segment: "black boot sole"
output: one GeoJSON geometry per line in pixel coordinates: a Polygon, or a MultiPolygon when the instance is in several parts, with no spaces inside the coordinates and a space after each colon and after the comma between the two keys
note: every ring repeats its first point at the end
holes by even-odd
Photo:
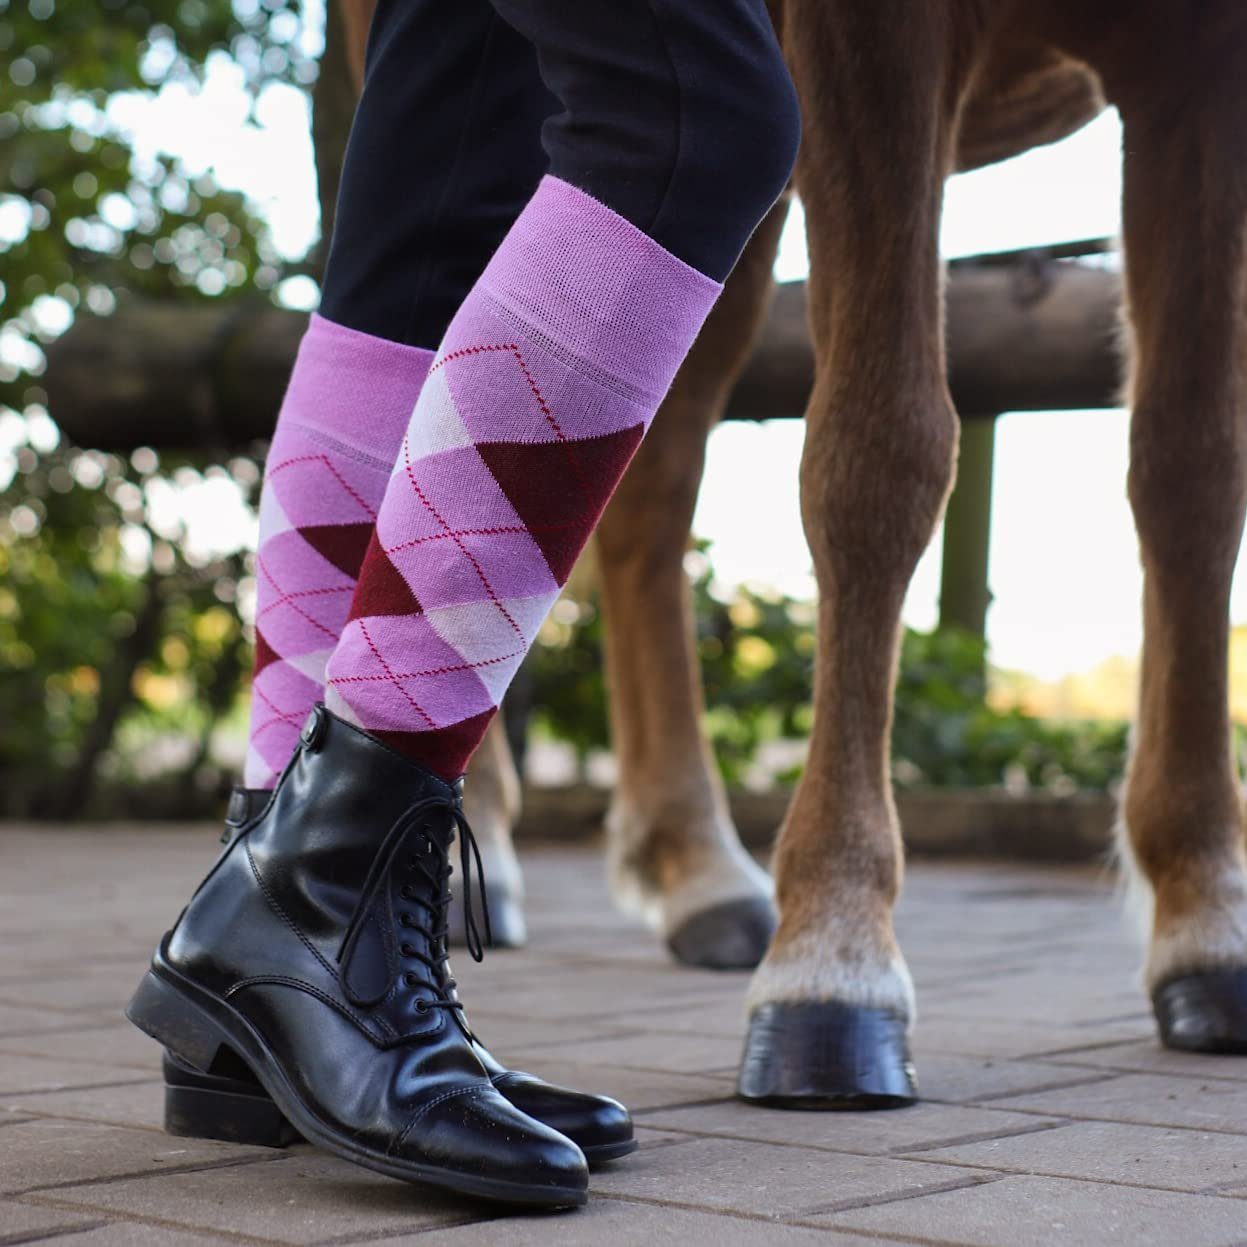
{"type": "Polygon", "coordinates": [[[619,1141],[619,1142],[585,1146],[580,1146],[589,1166],[595,1168],[603,1164],[631,1154],[639,1148],[639,1143],[635,1138],[619,1141]]]}
{"type": "Polygon", "coordinates": [[[225,1078],[179,1070],[179,1082],[166,1084],[164,1126],[166,1133],[181,1137],[213,1139],[245,1145],[284,1148],[303,1139],[259,1085],[225,1078]]]}
{"type": "MultiPolygon", "coordinates": [[[[413,1162],[396,1162],[392,1157],[362,1147],[351,1138],[320,1121],[300,1100],[263,1040],[246,1019],[227,1003],[171,969],[159,952],[125,1011],[126,1018],[172,1052],[180,1061],[199,1070],[209,1070],[224,1049],[237,1055],[264,1089],[278,1114],[303,1138],[344,1159],[397,1179],[423,1183],[453,1192],[508,1204],[555,1209],[581,1206],[587,1202],[587,1189],[533,1184],[462,1173],[413,1162]]],[[[215,1129],[245,1128],[262,1122],[234,1097],[229,1110],[233,1121],[215,1117],[215,1129]]],[[[203,1102],[192,1108],[190,1125],[196,1129],[205,1122],[203,1102]]],[[[271,1117],[269,1138],[277,1137],[271,1117]]]]}
{"type": "MultiPolygon", "coordinates": [[[[198,1071],[165,1055],[165,1128],[167,1133],[184,1137],[208,1138],[264,1147],[285,1148],[303,1138],[286,1119],[259,1083],[252,1080],[198,1071]]],[[[605,1144],[580,1146],[588,1163],[594,1167],[635,1152],[640,1144],[633,1138],[605,1144]]]]}

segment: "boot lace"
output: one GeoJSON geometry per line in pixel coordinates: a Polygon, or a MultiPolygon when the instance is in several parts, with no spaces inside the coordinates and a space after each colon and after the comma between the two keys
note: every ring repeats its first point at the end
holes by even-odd
{"type": "Polygon", "coordinates": [[[366,920],[390,879],[395,859],[414,830],[423,836],[422,845],[405,861],[406,873],[424,881],[430,891],[427,898],[420,896],[418,886],[405,882],[399,889],[400,899],[412,907],[398,911],[399,927],[424,936],[429,953],[422,952],[414,943],[403,939],[398,949],[401,957],[422,967],[424,971],[408,970],[403,975],[403,983],[410,988],[425,987],[434,997],[416,999],[417,1012],[441,1009],[462,1011],[464,1007],[455,994],[457,985],[449,970],[448,915],[453,896],[448,883],[454,871],[450,863],[450,845],[428,832],[427,819],[433,813],[449,814],[455,825],[460,848],[466,944],[470,956],[478,963],[483,960],[485,944],[493,944],[481,856],[474,835],[457,798],[435,794],[414,803],[393,825],[378,850],[348,928],[343,948],[350,948],[357,927],[366,920]],[[474,863],[484,941],[478,926],[473,894],[472,868],[474,863]],[[422,920],[421,906],[429,911],[429,921],[422,920]]]}

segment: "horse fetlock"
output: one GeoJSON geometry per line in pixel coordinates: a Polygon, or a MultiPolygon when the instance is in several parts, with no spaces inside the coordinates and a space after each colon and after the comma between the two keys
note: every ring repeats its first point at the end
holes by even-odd
{"type": "Polygon", "coordinates": [[[1247,967],[1247,862],[1237,821],[1221,829],[1220,835],[1169,837],[1173,850],[1162,854],[1153,847],[1140,853],[1140,842],[1150,846],[1151,841],[1125,811],[1119,820],[1116,830],[1118,860],[1126,890],[1128,908],[1147,944],[1143,978],[1149,992],[1176,976],[1216,969],[1247,967]],[[1190,850],[1195,839],[1209,847],[1199,855],[1190,850]]]}
{"type": "Polygon", "coordinates": [[[802,1004],[827,1002],[888,1013],[912,1026],[916,1016],[915,988],[905,960],[889,929],[872,931],[870,923],[845,920],[789,937],[782,927],[772,947],[752,978],[747,998],[747,1009],[752,1012],[772,1003],[802,1004]]]}
{"type": "Polygon", "coordinates": [[[1156,888],[1153,899],[1153,914],[1145,968],[1145,981],[1150,990],[1175,976],[1206,970],[1247,967],[1247,874],[1240,865],[1203,886],[1184,881],[1176,887],[1166,885],[1156,888]]]}
{"type": "Polygon", "coordinates": [[[745,852],[730,821],[711,806],[644,811],[615,802],[606,816],[608,878],[615,903],[626,911],[642,915],[653,928],[663,930],[671,919],[679,920],[700,906],[694,901],[685,909],[683,898],[700,890],[709,904],[760,891],[771,895],[770,879],[745,852]]]}
{"type": "Polygon", "coordinates": [[[774,927],[773,885],[769,876],[743,848],[731,823],[716,812],[677,818],[640,815],[615,807],[608,817],[608,869],[611,892],[618,907],[641,916],[667,943],[676,958],[689,964],[718,968],[755,966],[763,955],[774,927]]]}

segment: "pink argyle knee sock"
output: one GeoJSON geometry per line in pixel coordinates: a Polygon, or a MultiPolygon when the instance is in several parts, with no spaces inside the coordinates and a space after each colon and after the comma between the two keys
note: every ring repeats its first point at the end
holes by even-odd
{"type": "Polygon", "coordinates": [[[346,622],[358,573],[403,435],[433,355],[429,351],[383,340],[314,316],[300,346],[269,452],[261,501],[257,561],[256,647],[249,745],[243,780],[248,787],[271,787],[294,751],[300,728],[314,703],[323,696],[325,663],[346,622]]]}
{"type": "Polygon", "coordinates": [[[416,405],[379,513],[345,629],[328,662],[326,701],[331,710],[379,736],[436,773],[450,778],[461,773],[721,289],[608,208],[560,179],[546,177],[450,325],[416,405]]]}

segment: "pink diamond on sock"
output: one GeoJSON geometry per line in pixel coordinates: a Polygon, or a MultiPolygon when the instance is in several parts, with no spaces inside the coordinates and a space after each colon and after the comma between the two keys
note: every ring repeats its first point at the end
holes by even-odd
{"type": "Polygon", "coordinates": [[[365,463],[342,455],[336,456],[312,442],[301,454],[290,455],[270,469],[268,477],[286,515],[298,527],[319,524],[371,523],[375,517],[375,479],[381,464],[365,463]]]}
{"type": "Polygon", "coordinates": [[[347,626],[328,666],[327,681],[335,693],[362,714],[361,720],[367,727],[397,730],[430,730],[490,708],[494,702],[470,663],[439,637],[421,615],[353,619],[347,626]]]}

